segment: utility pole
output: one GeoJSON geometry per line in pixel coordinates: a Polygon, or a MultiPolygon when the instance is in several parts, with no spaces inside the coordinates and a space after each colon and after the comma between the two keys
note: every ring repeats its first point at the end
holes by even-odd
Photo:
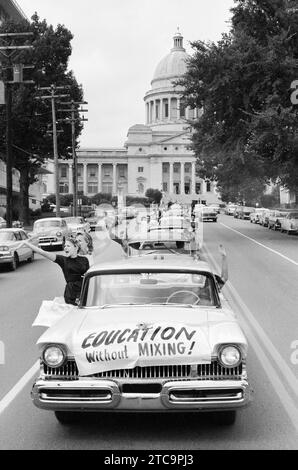
{"type": "Polygon", "coordinates": [[[85,122],[89,120],[81,117],[76,118],[75,114],[78,112],[82,113],[83,112],[88,112],[88,110],[82,109],[78,109],[78,106],[88,104],[87,102],[76,102],[73,100],[70,102],[63,102],[63,105],[70,106],[70,109],[62,109],[58,112],[67,112],[67,113],[71,112],[71,119],[67,119],[60,120],[66,122],[71,123],[72,131],[72,146],[73,168],[72,178],[73,182],[73,215],[76,216],[78,215],[78,195],[77,172],[77,162],[76,147],[75,124],[77,122],[85,122]]]}
{"type": "Polygon", "coordinates": [[[33,33],[29,32],[25,32],[23,33],[8,33],[0,34],[0,54],[5,58],[4,65],[2,68],[5,72],[3,81],[5,89],[6,119],[6,206],[6,219],[8,227],[12,227],[13,217],[13,180],[12,175],[13,163],[12,140],[12,129],[11,125],[12,117],[12,85],[17,84],[34,84],[34,81],[30,80],[23,80],[23,68],[33,68],[33,66],[25,66],[21,63],[16,63],[18,54],[26,50],[32,50],[34,46],[26,44],[19,46],[14,45],[12,41],[28,37],[32,37],[33,33]],[[13,69],[13,80],[9,80],[9,70],[13,69]]]}
{"type": "Polygon", "coordinates": [[[53,135],[53,147],[54,157],[55,179],[55,183],[56,205],[56,217],[60,217],[60,205],[59,170],[59,158],[58,154],[57,131],[57,126],[56,113],[55,100],[57,99],[66,98],[70,96],[67,94],[57,94],[57,92],[62,91],[69,89],[69,86],[62,86],[58,87],[53,84],[49,87],[42,87],[37,90],[48,92],[51,93],[48,95],[40,96],[35,99],[44,100],[51,100],[52,115],[53,135]]]}

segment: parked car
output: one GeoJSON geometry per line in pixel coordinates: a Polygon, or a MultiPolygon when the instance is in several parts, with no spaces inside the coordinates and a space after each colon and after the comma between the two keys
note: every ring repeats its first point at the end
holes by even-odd
{"type": "Polygon", "coordinates": [[[237,205],[232,204],[228,204],[225,208],[225,214],[231,216],[233,216],[236,208],[237,208],[237,205]]]}
{"type": "Polygon", "coordinates": [[[281,219],[281,226],[280,228],[281,232],[286,232],[289,234],[294,233],[298,233],[298,212],[290,212],[285,217],[281,219]]]}
{"type": "Polygon", "coordinates": [[[233,213],[233,217],[235,218],[239,218],[240,212],[242,210],[242,206],[238,205],[235,208],[235,209],[233,213]]]}
{"type": "Polygon", "coordinates": [[[7,223],[5,219],[2,217],[0,217],[0,229],[5,228],[7,227],[7,223]]]}
{"type": "Polygon", "coordinates": [[[248,346],[235,314],[221,296],[213,273],[207,263],[195,260],[189,256],[174,256],[170,259],[154,254],[124,259],[115,263],[98,265],[91,268],[84,277],[79,306],[75,306],[44,333],[38,341],[40,352],[40,374],[33,386],[32,393],[33,403],[40,408],[54,411],[59,423],[68,424],[78,419],[78,412],[92,411],[97,412],[208,412],[221,424],[229,425],[234,424],[237,410],[249,404],[251,392],[246,369],[248,346]]]}
{"type": "Polygon", "coordinates": [[[254,209],[253,207],[241,206],[240,205],[239,213],[238,217],[239,219],[248,220],[250,219],[250,215],[254,209]]]}
{"type": "Polygon", "coordinates": [[[264,211],[268,210],[264,208],[254,208],[254,209],[250,214],[250,221],[251,223],[260,224],[261,222],[261,217],[264,211]]]}
{"type": "Polygon", "coordinates": [[[68,227],[74,235],[79,232],[90,232],[90,224],[82,217],[68,217],[64,219],[67,223],[68,227]]]}
{"type": "Polygon", "coordinates": [[[66,222],[64,218],[45,218],[36,220],[33,226],[33,231],[30,235],[31,237],[38,236],[38,244],[40,248],[52,248],[63,249],[64,243],[66,238],[72,234],[72,233],[66,222]]]}
{"type": "Polygon", "coordinates": [[[31,262],[34,260],[34,253],[31,248],[25,246],[19,247],[22,241],[29,239],[25,231],[21,229],[12,228],[10,229],[0,229],[0,264],[9,265],[11,270],[16,270],[20,262],[26,261],[31,262]]]}
{"type": "Polygon", "coordinates": [[[285,218],[288,213],[288,212],[277,210],[273,210],[269,212],[268,219],[268,229],[279,230],[281,227],[281,222],[283,218],[285,218]]]}
{"type": "Polygon", "coordinates": [[[270,209],[264,209],[260,215],[259,218],[259,224],[265,227],[268,227],[268,225],[270,209]]]}

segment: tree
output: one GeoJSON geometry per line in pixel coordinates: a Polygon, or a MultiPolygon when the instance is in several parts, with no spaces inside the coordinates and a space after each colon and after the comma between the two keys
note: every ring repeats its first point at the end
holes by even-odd
{"type": "MultiPolygon", "coordinates": [[[[82,102],[83,96],[82,87],[78,84],[72,71],[67,71],[68,61],[71,54],[71,41],[73,37],[70,31],[64,25],[58,25],[56,30],[44,20],[40,20],[36,13],[32,18],[31,22],[25,21],[18,23],[7,21],[1,25],[0,32],[33,32],[33,38],[32,43],[35,49],[31,52],[22,52],[17,59],[22,63],[33,65],[33,70],[24,71],[24,79],[34,79],[36,87],[20,84],[13,87],[12,127],[13,131],[14,167],[20,171],[20,218],[27,223],[29,216],[28,199],[29,185],[35,181],[40,167],[48,158],[53,158],[52,137],[47,134],[48,127],[52,122],[50,104],[34,99],[38,96],[37,87],[44,87],[53,84],[60,86],[69,86],[69,99],[82,102]]],[[[71,143],[71,126],[63,122],[60,126],[63,132],[58,139],[58,149],[61,157],[68,157],[71,143]]],[[[0,108],[0,133],[5,136],[5,109],[0,108]]],[[[76,124],[76,137],[78,138],[82,128],[81,124],[76,124]]],[[[71,117],[71,115],[57,113],[57,118],[71,117]]]]}
{"type": "Polygon", "coordinates": [[[145,195],[150,201],[150,203],[153,203],[160,204],[161,200],[163,196],[161,191],[157,189],[149,188],[148,188],[145,194],[145,195]]]}
{"type": "Polygon", "coordinates": [[[189,59],[187,72],[179,84],[185,87],[184,98],[189,106],[203,108],[203,116],[193,124],[193,148],[198,159],[199,174],[217,181],[222,191],[227,187],[233,188],[237,192],[244,179],[248,182],[259,180],[261,185],[271,181],[280,183],[290,188],[298,188],[297,134],[298,126],[298,109],[293,106],[290,100],[290,83],[298,77],[298,10],[288,9],[294,3],[286,0],[235,0],[236,5],[232,10],[231,30],[229,34],[224,34],[218,43],[197,41],[191,44],[195,54],[189,59]]]}

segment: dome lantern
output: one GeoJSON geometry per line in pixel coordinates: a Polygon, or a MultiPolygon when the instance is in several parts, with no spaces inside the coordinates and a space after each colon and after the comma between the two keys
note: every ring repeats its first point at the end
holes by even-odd
{"type": "Polygon", "coordinates": [[[172,50],[172,51],[179,50],[185,51],[185,50],[183,46],[183,37],[180,32],[178,26],[177,31],[173,38],[174,42],[174,46],[172,50]]]}

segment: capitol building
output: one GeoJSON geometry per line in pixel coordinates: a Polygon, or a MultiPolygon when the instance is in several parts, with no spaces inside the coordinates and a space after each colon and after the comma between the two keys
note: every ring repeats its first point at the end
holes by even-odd
{"type": "MultiPolygon", "coordinates": [[[[163,193],[165,202],[170,201],[184,203],[189,203],[194,200],[209,203],[219,202],[219,196],[216,190],[216,185],[212,182],[201,179],[196,173],[196,159],[191,147],[191,127],[188,122],[201,116],[201,110],[185,107],[181,99],[183,88],[174,84],[186,71],[187,67],[186,62],[188,55],[183,45],[183,37],[178,30],[173,39],[173,46],[169,53],[158,63],[151,82],[151,88],[144,96],[146,123],[142,124],[136,124],[129,128],[126,141],[122,148],[82,148],[77,150],[78,168],[78,190],[91,197],[98,193],[110,193],[114,195],[144,197],[148,188],[160,189],[163,193]]],[[[59,185],[61,194],[73,194],[72,167],[71,161],[59,160],[59,185]]],[[[54,174],[46,176],[46,189],[47,194],[55,193],[54,174]]],[[[53,163],[49,168],[54,173],[53,163]]]]}

